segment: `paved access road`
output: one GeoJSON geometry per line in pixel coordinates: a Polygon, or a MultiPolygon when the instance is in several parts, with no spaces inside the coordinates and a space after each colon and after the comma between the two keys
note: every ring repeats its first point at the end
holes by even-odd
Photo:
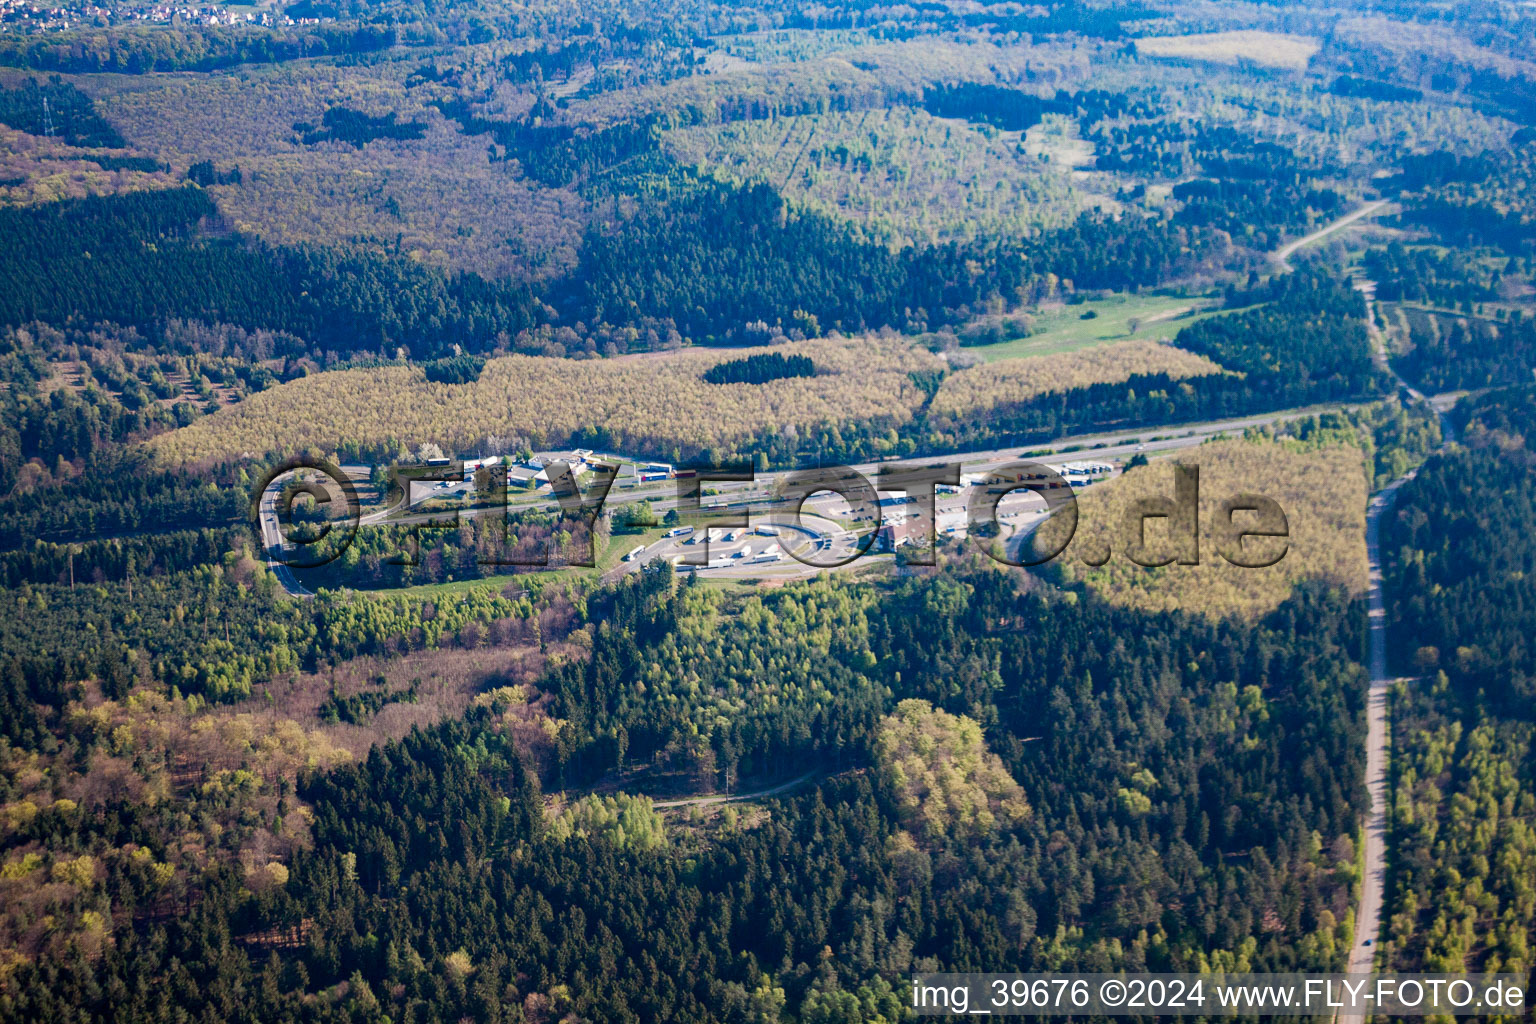
{"type": "MultiPolygon", "coordinates": [[[[1403,475],[1373,496],[1367,509],[1367,544],[1369,564],[1369,661],[1370,681],[1367,699],[1367,750],[1366,781],[1369,803],[1364,829],[1363,874],[1352,948],[1347,963],[1348,973],[1370,974],[1376,966],[1388,855],[1387,790],[1390,744],[1388,728],[1388,698],[1395,679],[1389,675],[1386,656],[1386,616],[1379,540],[1380,522],[1394,505],[1399,488],[1417,475],[1415,469],[1403,475]]],[[[1453,440],[1453,427],[1444,413],[1450,404],[1439,396],[1428,398],[1391,370],[1384,338],[1375,322],[1374,282],[1358,279],[1355,286],[1364,296],[1368,330],[1377,364],[1394,375],[1398,385],[1413,400],[1435,411],[1442,426],[1442,449],[1453,440]]],[[[1364,1024],[1367,1014],[1340,1014],[1339,1024],[1364,1024]]]]}
{"type": "Polygon", "coordinates": [[[1358,209],[1335,220],[1322,228],[1277,249],[1271,255],[1272,260],[1277,263],[1280,269],[1287,272],[1291,270],[1289,259],[1297,250],[1361,219],[1375,214],[1388,204],[1389,200],[1383,199],[1367,203],[1358,209]]]}

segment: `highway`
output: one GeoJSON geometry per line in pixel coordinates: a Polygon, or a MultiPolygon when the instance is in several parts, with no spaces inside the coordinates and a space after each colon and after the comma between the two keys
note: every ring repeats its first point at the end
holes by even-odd
{"type": "MultiPolygon", "coordinates": [[[[1399,489],[1416,474],[1412,470],[1372,496],[1367,515],[1369,650],[1366,780],[1369,804],[1364,825],[1363,869],[1354,938],[1345,968],[1352,974],[1371,974],[1378,953],[1387,859],[1388,697],[1394,680],[1388,673],[1386,654],[1386,619],[1379,540],[1381,518],[1392,508],[1399,489]]],[[[826,570],[791,559],[787,552],[816,550],[820,560],[835,562],[853,553],[859,535],[827,510],[827,495],[811,499],[799,524],[785,513],[768,511],[769,497],[786,473],[764,473],[749,484],[715,484],[721,493],[708,500],[727,502],[737,514],[744,506],[764,510],[754,517],[753,527],[766,524],[779,534],[774,538],[746,532],[729,545],[717,540],[710,545],[716,563],[726,551],[727,562],[703,572],[732,577],[794,579],[826,570]],[[786,554],[776,563],[729,558],[729,553],[749,544],[754,552],[777,542],[786,554]],[[790,537],[803,534],[797,545],[790,537]]],[[[879,470],[960,462],[964,473],[980,473],[1025,457],[1057,468],[1067,461],[1125,459],[1135,454],[1163,456],[1204,443],[1212,438],[1345,407],[1334,405],[1173,427],[1155,427],[1075,437],[1022,449],[1015,447],[930,456],[890,463],[864,463],[851,467],[878,484],[879,470]]],[[[276,518],[273,487],[261,498],[260,519],[268,566],[288,594],[304,599],[313,596],[276,557],[286,545],[276,518]]],[[[604,574],[604,583],[613,581],[655,559],[687,555],[699,549],[695,538],[681,536],[659,540],[604,574]]],[[[1272,254],[1277,264],[1288,271],[1290,256],[1298,249],[1385,207],[1384,200],[1369,204],[1272,254]]],[[[609,493],[609,505],[652,498],[658,511],[676,507],[675,481],[662,485],[617,489],[609,493]]],[[[1374,283],[1362,280],[1355,283],[1365,299],[1368,327],[1377,364],[1391,373],[1385,343],[1374,321],[1374,283]]],[[[447,511],[414,513],[396,508],[376,511],[362,518],[361,525],[418,523],[453,514],[447,511]]],[[[1424,403],[1440,416],[1446,445],[1452,438],[1442,395],[1430,399],[1398,376],[1397,384],[1414,401],[1424,403]]],[[[769,790],[732,798],[711,797],[661,803],[661,808],[771,795],[799,785],[812,776],[806,775],[769,790]]],[[[545,495],[507,505],[513,511],[552,506],[553,498],[545,495]]],[[[1363,1015],[1341,1014],[1341,1024],[1365,1024],[1363,1015]]],[[[496,510],[470,508],[458,513],[469,518],[496,510]]],[[[1038,502],[1038,497],[1024,492],[1017,500],[1038,502]]],[[[955,507],[954,499],[937,503],[941,510],[955,507]]],[[[1004,504],[999,512],[1021,511],[1004,504]]]]}
{"type": "MultiPolygon", "coordinates": [[[[1386,801],[1388,755],[1387,706],[1392,679],[1388,676],[1386,658],[1386,618],[1379,547],[1379,529],[1382,515],[1392,507],[1399,487],[1414,475],[1410,473],[1396,480],[1370,499],[1367,520],[1367,543],[1369,562],[1369,659],[1370,681],[1367,699],[1368,730],[1366,776],[1369,804],[1364,829],[1363,873],[1353,941],[1346,969],[1350,974],[1368,974],[1373,971],[1379,938],[1386,866],[1386,801]]],[[[1366,1015],[1340,1014],[1338,1021],[1363,1024],[1366,1015]]]]}
{"type": "Polygon", "coordinates": [[[275,505],[276,499],[282,488],[274,481],[262,494],[259,514],[266,564],[285,591],[291,596],[299,598],[312,598],[314,594],[299,583],[289,565],[278,560],[277,556],[289,547],[280,527],[275,505]]]}
{"type": "MultiPolygon", "coordinates": [[[[983,473],[1015,461],[1034,461],[1057,469],[1071,461],[1125,460],[1136,454],[1157,458],[1199,445],[1223,434],[1239,434],[1247,428],[1281,423],[1342,406],[1325,406],[1176,427],[1147,428],[1148,440],[1126,439],[1134,430],[1084,436],[1026,448],[994,449],[884,463],[862,463],[852,467],[878,486],[880,469],[923,467],[943,463],[961,463],[964,474],[983,473]]],[[[828,570],[789,557],[790,546],[782,537],[776,540],[787,553],[779,562],[754,562],[751,556],[720,562],[722,550],[728,556],[749,544],[755,554],[777,539],[752,535],[745,530],[732,542],[723,542],[725,530],[717,528],[711,543],[711,566],[698,570],[707,576],[790,580],[828,570]]],[[[856,535],[832,509],[847,510],[840,496],[818,495],[807,501],[801,524],[813,526],[814,537],[798,549],[801,554],[809,553],[816,540],[830,541],[830,549],[815,551],[815,561],[826,563],[849,557],[859,543],[856,535]]],[[[782,530],[795,524],[791,510],[773,508],[772,489],[786,474],[767,472],[749,484],[724,485],[712,500],[728,504],[719,514],[736,516],[751,507],[753,528],[763,523],[782,530]]],[[[1044,518],[1044,500],[1034,493],[1020,490],[1004,498],[997,509],[1009,542],[1032,529],[1044,518]]],[[[690,536],[657,540],[604,575],[604,582],[611,582],[651,562],[680,555],[689,560],[699,559],[696,540],[690,536]]],[[[940,496],[935,508],[939,514],[965,509],[967,499],[962,496],[940,496]]],[[[659,511],[674,507],[677,501],[663,498],[653,504],[659,511]]],[[[637,493],[618,498],[610,494],[610,502],[636,500],[637,493]]],[[[862,560],[856,560],[836,569],[852,569],[862,560]]]]}
{"type": "MultiPolygon", "coordinates": [[[[1222,434],[1239,434],[1248,428],[1278,424],[1347,406],[1332,404],[1201,423],[1130,429],[1070,437],[1025,448],[1013,447],[934,455],[883,463],[865,462],[852,467],[878,486],[880,470],[907,469],[945,463],[961,463],[962,473],[982,473],[1014,461],[1036,461],[1056,468],[1076,460],[1125,460],[1136,454],[1157,457],[1199,445],[1222,434]]],[[[745,507],[754,510],[753,526],[766,519],[781,524],[794,522],[782,509],[773,510],[772,492],[787,476],[786,470],[759,474],[752,482],[709,484],[721,492],[702,500],[727,503],[726,514],[739,515],[745,507]]],[[[289,595],[306,598],[314,596],[275,555],[287,546],[272,502],[280,488],[274,482],[263,496],[260,517],[267,562],[289,595]]],[[[652,499],[652,507],[662,513],[678,506],[677,480],[612,490],[608,494],[607,506],[652,499]]],[[[751,563],[706,571],[713,574],[791,579],[823,571],[786,558],[780,563],[751,563]]],[[[412,512],[397,506],[370,512],[359,519],[359,526],[419,524],[454,516],[454,509],[412,512]]],[[[679,543],[659,542],[605,574],[605,581],[617,578],[656,558],[681,553],[679,543]]],[[[510,498],[507,508],[510,513],[556,507],[555,499],[546,492],[533,498],[510,498]]],[[[857,541],[853,534],[840,527],[834,531],[818,530],[818,537],[832,536],[832,555],[847,555],[857,541]]],[[[456,515],[469,519],[498,511],[488,507],[456,509],[456,515]]],[[[1024,492],[1001,506],[1002,513],[1019,513],[1014,503],[1038,500],[1024,492]]],[[[807,517],[826,507],[825,498],[807,502],[807,517]]],[[[444,496],[463,502],[468,497],[462,489],[452,488],[444,496]]],[[[833,561],[824,551],[821,560],[833,561]]],[[[942,509],[955,503],[939,502],[942,509]]]]}
{"type": "MultiPolygon", "coordinates": [[[[864,462],[851,467],[878,485],[878,470],[921,467],[944,463],[962,463],[964,473],[982,472],[1013,461],[1028,460],[1058,467],[1068,461],[1127,458],[1139,452],[1151,456],[1200,444],[1219,434],[1239,434],[1249,427],[1273,425],[1350,406],[1329,404],[1203,423],[1124,429],[1108,433],[1075,436],[1029,446],[929,455],[883,463],[864,462]]],[[[726,501],[733,506],[764,501],[788,472],[774,471],[757,475],[751,483],[706,484],[721,493],[702,501],[726,501]]],[[[667,481],[660,484],[622,488],[616,484],[608,496],[608,506],[656,498],[653,507],[663,512],[676,506],[677,481],[667,481]]],[[[453,514],[449,511],[401,512],[398,507],[364,515],[361,525],[421,523],[453,514]]],[[[513,512],[555,507],[555,499],[547,492],[533,499],[510,499],[506,508],[513,512]]],[[[472,517],[496,511],[490,508],[461,508],[459,516],[472,517]]]]}
{"type": "MultiPolygon", "coordinates": [[[[1025,448],[1010,447],[949,454],[937,454],[886,463],[865,462],[851,467],[878,485],[879,471],[946,463],[962,463],[962,473],[984,472],[1009,462],[1028,459],[1056,467],[1076,459],[1124,459],[1138,453],[1151,457],[1198,445],[1220,434],[1238,434],[1249,428],[1277,424],[1345,406],[1326,405],[1204,423],[1132,429],[1066,438],[1025,448]]],[[[375,510],[361,517],[359,526],[385,524],[410,525],[457,516],[470,518],[500,511],[486,506],[411,512],[413,506],[435,497],[465,501],[467,488],[457,484],[435,495],[430,492],[396,507],[375,510]]],[[[750,483],[712,485],[719,493],[710,498],[738,511],[747,506],[767,513],[773,504],[771,496],[786,474],[781,471],[762,474],[750,483]]],[[[1378,199],[1275,251],[1271,256],[1281,270],[1290,270],[1289,257],[1300,248],[1381,210],[1389,201],[1378,199]]],[[[296,596],[312,596],[273,555],[281,546],[281,533],[269,496],[263,499],[261,521],[269,562],[286,590],[296,596]]],[[[679,507],[674,480],[650,486],[616,487],[608,494],[607,506],[648,499],[659,513],[679,507]]],[[[677,554],[676,545],[657,544],[606,574],[604,579],[615,578],[653,559],[677,554]]],[[[505,509],[510,512],[557,508],[554,497],[546,492],[530,498],[510,496],[505,509]]],[[[846,530],[831,535],[838,550],[848,550],[855,540],[846,530]]],[[[801,565],[800,570],[776,571],[773,575],[804,575],[817,569],[801,565]]],[[[773,563],[757,563],[750,574],[756,576],[773,567],[773,563]]],[[[1385,366],[1385,356],[1378,339],[1378,360],[1385,366]]],[[[1409,387],[1414,398],[1424,401],[1424,396],[1409,387]]]]}

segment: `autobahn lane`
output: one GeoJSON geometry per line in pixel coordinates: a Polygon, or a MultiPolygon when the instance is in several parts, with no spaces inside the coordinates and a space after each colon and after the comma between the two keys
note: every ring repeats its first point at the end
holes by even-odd
{"type": "MultiPolygon", "coordinates": [[[[1055,467],[1074,460],[1129,457],[1138,453],[1150,456],[1199,445],[1220,434],[1237,434],[1251,427],[1269,426],[1323,413],[1355,407],[1343,404],[1330,404],[1202,423],[1123,429],[1112,432],[1064,438],[1054,442],[956,453],[939,453],[884,462],[863,462],[850,467],[878,485],[879,469],[913,468],[947,462],[962,464],[966,473],[983,472],[1012,461],[1036,461],[1055,467]]],[[[762,501],[786,475],[788,471],[772,471],[757,476],[750,484],[714,484],[722,492],[712,498],[732,506],[762,501]]],[[[454,510],[425,511],[391,515],[375,512],[362,517],[362,525],[411,525],[458,515],[468,517],[497,513],[499,507],[471,507],[454,510]]],[[[607,505],[655,499],[652,506],[663,512],[678,506],[675,480],[660,486],[610,490],[607,505]]],[[[557,507],[555,498],[548,494],[532,499],[509,501],[505,509],[512,513],[557,507]]]]}
{"type": "MultiPolygon", "coordinates": [[[[886,462],[864,462],[850,467],[878,486],[881,469],[904,469],[959,462],[964,473],[982,473],[1015,461],[1033,461],[1056,468],[1075,460],[1125,459],[1137,454],[1156,457],[1191,448],[1224,434],[1238,434],[1250,428],[1275,425],[1326,412],[1354,407],[1342,404],[1329,404],[1201,423],[1130,429],[1064,438],[1049,443],[924,456],[886,462]]],[[[788,470],[761,474],[750,483],[716,484],[721,493],[707,497],[710,501],[726,504],[722,514],[734,515],[748,509],[756,516],[785,515],[785,505],[775,508],[772,491],[788,476],[788,470]]],[[[360,526],[411,525],[498,513],[501,508],[482,506],[460,507],[401,513],[399,504],[392,509],[377,510],[360,518],[360,526]]],[[[675,480],[664,484],[609,491],[605,505],[647,501],[660,513],[679,507],[675,480]]],[[[281,547],[281,531],[269,497],[263,504],[262,527],[270,564],[287,591],[295,596],[312,596],[288,568],[272,557],[275,542],[281,547]]],[[[554,497],[544,494],[532,499],[509,501],[504,508],[509,513],[558,509],[554,497]]],[[[605,579],[618,577],[659,555],[664,557],[674,552],[651,551],[652,545],[632,564],[626,562],[605,573],[605,579]]],[[[733,567],[732,575],[770,575],[792,578],[824,570],[807,566],[793,572],[769,573],[761,563],[749,571],[733,567]]],[[[857,541],[850,532],[832,534],[836,554],[847,554],[857,541]]]]}
{"type": "Polygon", "coordinates": [[[274,485],[270,485],[261,498],[258,514],[267,566],[284,590],[291,596],[303,598],[314,597],[313,593],[299,583],[290,566],[277,557],[287,549],[287,542],[282,533],[275,505],[277,490],[274,485]]]}

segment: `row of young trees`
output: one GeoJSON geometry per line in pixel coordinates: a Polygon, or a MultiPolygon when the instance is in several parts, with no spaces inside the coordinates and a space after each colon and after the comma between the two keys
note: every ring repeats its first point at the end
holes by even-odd
{"type": "Polygon", "coordinates": [[[118,464],[122,444],[188,423],[277,380],[265,366],[227,357],[161,354],[164,350],[133,330],[108,324],[66,325],[63,330],[31,322],[23,327],[0,331],[0,377],[6,385],[0,393],[0,489],[10,496],[67,482],[89,466],[118,464]]]}
{"type": "Polygon", "coordinates": [[[0,488],[10,490],[20,483],[28,487],[50,479],[55,468],[66,467],[64,477],[69,477],[68,463],[87,460],[113,443],[143,436],[156,429],[165,429],[178,424],[171,410],[153,402],[131,409],[106,392],[92,388],[79,393],[63,389],[52,391],[46,398],[9,391],[0,397],[0,488]]]}
{"type": "Polygon", "coordinates": [[[1229,294],[1230,312],[1196,321],[1179,332],[1172,348],[1147,339],[1096,350],[951,371],[895,336],[807,343],[791,355],[772,350],[734,362],[696,350],[643,364],[591,362],[562,367],[550,360],[515,357],[484,363],[467,354],[427,366],[427,383],[405,366],[326,375],[248,397],[238,409],[153,443],[170,462],[200,462],[279,447],[288,452],[311,446],[373,461],[395,457],[402,437],[430,438],[460,452],[480,451],[490,436],[530,438],[534,447],[579,446],[637,452],[673,461],[751,459],[762,467],[802,462],[816,452],[823,461],[1036,441],[1095,428],[1130,428],[1242,415],[1306,404],[1377,396],[1388,384],[1371,360],[1360,296],[1325,270],[1307,270],[1229,294]],[[738,363],[764,387],[756,390],[720,389],[705,382],[724,378],[738,363]],[[788,376],[747,367],[753,359],[814,367],[814,377],[788,376]]]}

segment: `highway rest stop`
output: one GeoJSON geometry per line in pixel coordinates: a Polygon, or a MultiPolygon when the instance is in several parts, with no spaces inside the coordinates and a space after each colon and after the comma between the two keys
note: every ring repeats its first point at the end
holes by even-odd
{"type": "MultiPolygon", "coordinates": [[[[746,562],[779,561],[785,552],[801,564],[820,569],[838,568],[864,555],[892,533],[883,511],[888,504],[904,506],[896,522],[904,527],[902,541],[915,545],[907,564],[935,565],[940,534],[937,495],[972,487],[965,509],[965,531],[971,542],[995,561],[1020,568],[1054,561],[1069,547],[1079,525],[1075,490],[1108,470],[1092,463],[1063,466],[1071,480],[1047,464],[1023,460],[996,467],[973,480],[962,476],[962,463],[894,464],[878,467],[878,486],[852,466],[834,466],[793,470],[775,476],[772,496],[756,501],[702,503],[703,487],[710,483],[753,483],[752,467],[667,469],[677,483],[676,512],[695,521],[668,531],[668,539],[687,534],[693,550],[669,560],[680,571],[721,566],[710,555],[712,531],[728,532],[725,543],[735,542],[738,530],[763,532],[752,513],[793,517],[774,524],[802,530],[804,504],[815,495],[837,494],[850,506],[854,520],[872,520],[875,529],[860,535],[848,553],[837,554],[821,542],[804,551],[773,543],[760,552],[743,549],[746,562]],[[1063,518],[1058,541],[1048,550],[1014,558],[980,539],[997,535],[1000,502],[1017,491],[1033,492],[1045,501],[1044,519],[1063,518]],[[893,491],[907,496],[896,503],[879,495],[893,491]],[[923,537],[911,529],[916,521],[926,523],[923,537]],[[917,506],[909,517],[904,507],[917,506]]],[[[1122,522],[1121,547],[1131,561],[1148,568],[1200,564],[1199,466],[1177,464],[1174,495],[1141,498],[1129,505],[1122,522]],[[1148,519],[1168,519],[1170,552],[1151,549],[1145,533],[1148,519]]],[[[1214,525],[1215,553],[1236,567],[1263,568],[1277,564],[1288,552],[1289,522],[1280,504],[1261,494],[1241,493],[1221,501],[1214,525]],[[1279,541],[1268,545],[1248,546],[1248,539],[1279,541]]],[[[311,481],[286,485],[276,501],[263,493],[285,474],[310,468],[341,482],[350,518],[348,536],[332,546],[325,561],[340,557],[360,523],[356,495],[345,473],[329,463],[300,458],[268,476],[255,495],[253,507],[264,547],[283,564],[316,567],[324,562],[286,560],[287,548],[316,545],[336,528],[333,522],[298,541],[284,533],[274,545],[261,510],[290,514],[297,494],[307,494],[324,504],[324,487],[311,481]]],[[[592,533],[620,470],[616,464],[584,458],[578,472],[564,460],[551,460],[541,468],[565,524],[585,526],[586,551],[564,561],[566,565],[596,566],[592,533]],[[590,478],[585,494],[577,480],[582,474],[590,478]]],[[[503,543],[510,538],[507,476],[490,465],[435,459],[428,464],[391,467],[387,505],[407,507],[412,483],[472,482],[487,518],[499,521],[503,543]]],[[[420,530],[458,527],[461,510],[451,509],[409,526],[411,555],[419,554],[420,530]]],[[[549,566],[547,546],[535,555],[516,557],[501,551],[481,558],[481,564],[549,566]]],[[[1103,565],[1114,553],[1107,549],[1083,559],[1090,566],[1103,565]]],[[[646,547],[643,543],[622,556],[625,563],[640,560],[646,547]]]]}

